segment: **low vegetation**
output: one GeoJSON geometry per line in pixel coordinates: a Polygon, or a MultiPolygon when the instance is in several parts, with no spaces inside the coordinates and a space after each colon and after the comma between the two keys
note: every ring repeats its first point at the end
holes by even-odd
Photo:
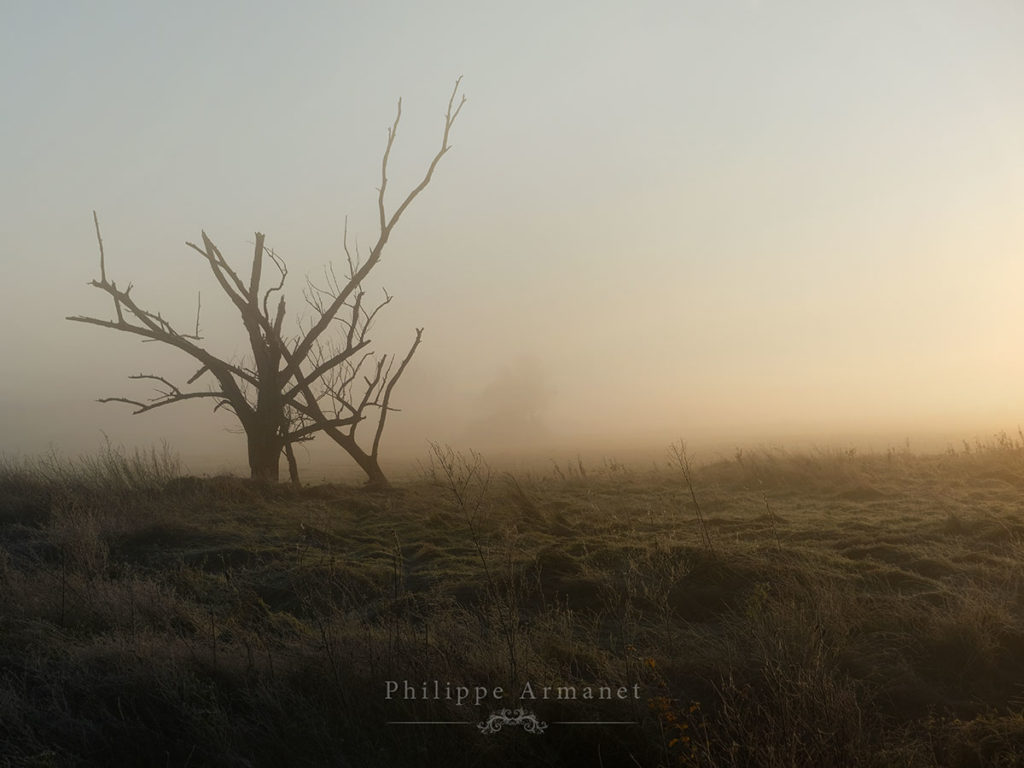
{"type": "Polygon", "coordinates": [[[385,492],[329,485],[295,488],[224,477],[184,477],[168,452],[129,455],[110,449],[95,459],[70,462],[54,458],[0,463],[0,766],[569,766],[879,766],[976,768],[1024,764],[1024,443],[1001,436],[943,454],[753,451],[702,464],[679,443],[661,467],[640,471],[617,464],[554,466],[548,474],[501,474],[479,457],[434,447],[424,476],[385,492]],[[527,683],[537,698],[519,699],[527,683]]]}

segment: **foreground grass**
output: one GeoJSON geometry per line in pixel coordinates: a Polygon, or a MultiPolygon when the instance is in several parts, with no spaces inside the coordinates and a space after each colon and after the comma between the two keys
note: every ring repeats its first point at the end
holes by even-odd
{"type": "Polygon", "coordinates": [[[79,465],[51,459],[0,466],[0,765],[433,766],[1008,766],[1024,764],[1023,447],[1004,437],[991,445],[944,455],[754,452],[691,468],[689,486],[679,468],[633,472],[619,465],[555,467],[548,476],[493,474],[481,459],[435,449],[430,475],[385,495],[345,487],[269,488],[230,478],[181,478],[169,456],[108,454],[79,465]],[[386,681],[504,687],[505,699],[464,702],[386,698],[386,681]],[[638,691],[623,700],[517,700],[526,685],[638,691]],[[537,735],[514,723],[487,735],[476,726],[499,709],[522,707],[549,727],[537,735]],[[626,725],[565,725],[565,721],[616,721],[626,725]],[[446,721],[450,726],[407,725],[411,721],[446,721]]]}

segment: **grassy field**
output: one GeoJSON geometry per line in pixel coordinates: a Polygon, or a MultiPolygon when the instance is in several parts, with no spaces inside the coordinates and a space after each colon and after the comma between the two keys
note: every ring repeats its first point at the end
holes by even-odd
{"type": "Polygon", "coordinates": [[[662,766],[949,766],[958,768],[1024,765],[1024,444],[1001,436],[943,454],[749,451],[711,463],[694,462],[678,445],[661,469],[553,464],[547,474],[504,474],[477,457],[435,448],[424,476],[383,494],[342,486],[260,487],[235,478],[184,478],[167,454],[125,455],[114,450],[82,462],[9,460],[0,467],[0,766],[662,766]],[[517,710],[495,734],[480,729],[503,709],[517,710]]]}

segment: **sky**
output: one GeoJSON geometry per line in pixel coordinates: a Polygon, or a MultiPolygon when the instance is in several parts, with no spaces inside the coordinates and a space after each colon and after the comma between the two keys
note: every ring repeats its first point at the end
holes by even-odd
{"type": "MultiPolygon", "coordinates": [[[[100,216],[108,274],[147,306],[187,327],[203,294],[202,324],[212,350],[241,358],[246,339],[201,258],[184,245],[205,230],[238,269],[247,268],[256,230],[288,261],[290,319],[302,316],[302,279],[341,259],[343,226],[360,245],[374,242],[380,159],[399,96],[404,108],[388,176],[391,206],[416,182],[439,145],[445,107],[456,77],[467,100],[435,178],[401,220],[367,288],[396,297],[374,328],[378,350],[403,353],[422,326],[423,342],[397,390],[384,445],[385,461],[426,456],[428,441],[510,455],[661,450],[678,437],[710,445],[780,443],[933,445],[1018,430],[1024,409],[1024,4],[991,0],[571,2],[179,2],[172,5],[111,0],[90,3],[38,2],[5,5],[0,26],[0,170],[0,360],[0,453],[90,453],[107,440],[131,448],[168,442],[192,471],[244,471],[244,444],[231,419],[200,400],[133,417],[128,406],[95,402],[105,396],[149,397],[132,373],[158,373],[182,383],[196,368],[180,353],[105,329],[67,322],[66,315],[111,316],[111,303],[87,283],[99,275],[92,210],[100,216]]],[[[299,459],[345,466],[333,445],[313,445],[299,459]]]]}

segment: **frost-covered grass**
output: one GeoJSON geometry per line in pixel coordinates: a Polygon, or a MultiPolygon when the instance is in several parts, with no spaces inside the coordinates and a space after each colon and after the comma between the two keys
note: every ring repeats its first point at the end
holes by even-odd
{"type": "Polygon", "coordinates": [[[1017,766],[1024,751],[1024,446],[1004,438],[949,454],[747,451],[711,464],[692,463],[689,485],[677,467],[639,471],[614,463],[511,476],[489,467],[482,458],[435,448],[425,475],[386,494],[341,486],[263,487],[235,478],[184,478],[168,452],[129,455],[116,451],[72,463],[53,458],[0,462],[0,765],[645,766],[1017,766]],[[388,696],[388,681],[434,682],[489,690],[481,703],[388,696]],[[539,735],[511,723],[494,735],[476,727],[501,708],[521,707],[549,726],[539,735]],[[519,701],[525,683],[552,695],[519,701]],[[396,725],[396,721],[448,721],[461,726],[396,725]],[[581,696],[628,687],[630,697],[581,696]],[[564,725],[564,721],[622,721],[628,725],[564,725]],[[558,688],[576,690],[577,700],[558,699],[558,688]]]}

